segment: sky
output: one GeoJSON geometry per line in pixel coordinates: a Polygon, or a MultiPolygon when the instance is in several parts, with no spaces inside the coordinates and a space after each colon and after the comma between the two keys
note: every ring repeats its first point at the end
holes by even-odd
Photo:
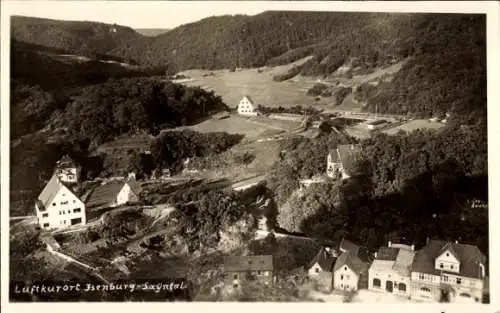
{"type": "Polygon", "coordinates": [[[352,1],[342,2],[318,1],[186,1],[59,1],[2,1],[2,11],[7,7],[9,15],[19,15],[64,20],[93,21],[113,24],[113,23],[134,28],[165,28],[170,29],[211,16],[242,14],[253,15],[269,10],[307,10],[330,11],[391,11],[395,12],[416,11],[424,12],[447,11],[457,12],[461,11],[472,13],[476,7],[474,3],[460,2],[445,7],[440,3],[415,2],[411,3],[394,1],[373,3],[352,1]]]}

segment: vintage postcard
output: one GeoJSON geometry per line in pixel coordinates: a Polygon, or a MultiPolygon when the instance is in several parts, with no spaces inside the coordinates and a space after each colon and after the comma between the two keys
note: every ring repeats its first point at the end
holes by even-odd
{"type": "Polygon", "coordinates": [[[2,3],[2,278],[2,305],[17,304],[88,302],[233,302],[300,302],[318,305],[391,304],[440,308],[447,305],[470,312],[493,312],[500,293],[493,284],[499,277],[494,261],[492,173],[496,164],[492,92],[498,97],[497,75],[498,39],[489,10],[498,4],[465,2],[448,11],[443,3],[402,3],[300,2],[250,2],[8,1],[2,3]]]}

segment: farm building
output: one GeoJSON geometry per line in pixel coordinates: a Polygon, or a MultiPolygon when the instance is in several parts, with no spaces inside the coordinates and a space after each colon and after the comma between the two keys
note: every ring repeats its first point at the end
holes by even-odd
{"type": "Polygon", "coordinates": [[[43,189],[35,203],[35,209],[39,224],[42,229],[58,229],[80,224],[85,224],[86,220],[85,205],[64,182],[61,181],[58,176],[54,174],[43,189]]]}
{"type": "Polygon", "coordinates": [[[247,280],[258,280],[267,284],[272,284],[273,280],[273,255],[253,255],[251,256],[236,256],[226,257],[224,261],[224,281],[226,285],[233,286],[233,288],[238,288],[247,280]]]}
{"type": "Polygon", "coordinates": [[[370,130],[375,130],[383,127],[387,125],[388,125],[389,122],[385,120],[377,120],[372,122],[371,122],[367,124],[367,128],[370,130]]]}
{"type": "Polygon", "coordinates": [[[139,201],[140,186],[132,179],[124,180],[123,178],[118,180],[113,180],[105,183],[97,187],[92,191],[87,200],[86,207],[114,207],[128,203],[134,203],[139,201]]]}
{"type": "Polygon", "coordinates": [[[238,114],[242,115],[251,116],[256,116],[257,114],[256,107],[254,103],[249,96],[244,96],[240,101],[237,108],[238,114]]]}

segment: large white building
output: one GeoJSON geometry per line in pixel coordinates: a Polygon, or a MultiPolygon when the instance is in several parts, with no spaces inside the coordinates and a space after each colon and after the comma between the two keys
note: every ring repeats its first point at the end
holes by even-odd
{"type": "Polygon", "coordinates": [[[410,298],[411,294],[410,286],[411,280],[411,267],[415,254],[413,245],[409,246],[401,244],[392,244],[389,240],[388,247],[382,247],[377,251],[376,256],[369,269],[368,273],[369,277],[368,284],[368,289],[375,291],[390,293],[410,298]]]}
{"type": "Polygon", "coordinates": [[[60,180],[57,175],[53,175],[40,194],[35,204],[35,209],[39,224],[42,229],[56,229],[68,227],[73,225],[84,224],[86,223],[86,218],[85,205],[73,192],[73,191],[60,180]]]}
{"type": "Polygon", "coordinates": [[[438,301],[443,300],[453,302],[481,302],[485,288],[486,270],[486,258],[482,252],[475,246],[467,244],[454,243],[437,240],[428,240],[427,245],[418,251],[412,264],[411,281],[411,291],[413,299],[433,301],[438,301]]]}
{"type": "Polygon", "coordinates": [[[244,96],[240,101],[237,108],[238,114],[242,115],[251,116],[255,116],[258,114],[257,113],[254,102],[251,100],[249,96],[244,96]]]}

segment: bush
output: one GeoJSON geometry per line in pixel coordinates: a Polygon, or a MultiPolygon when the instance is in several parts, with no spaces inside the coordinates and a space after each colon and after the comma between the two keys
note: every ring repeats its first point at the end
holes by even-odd
{"type": "Polygon", "coordinates": [[[326,84],[321,83],[317,83],[311,88],[307,91],[307,94],[310,96],[318,96],[323,95],[323,93],[327,91],[328,87],[326,84]]]}

